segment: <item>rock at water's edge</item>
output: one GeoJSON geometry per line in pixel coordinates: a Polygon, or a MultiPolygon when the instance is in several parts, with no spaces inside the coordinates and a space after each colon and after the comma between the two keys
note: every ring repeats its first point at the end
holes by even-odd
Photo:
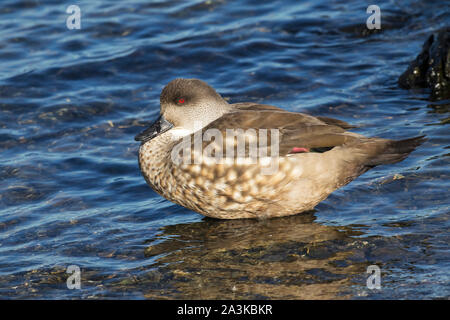
{"type": "Polygon", "coordinates": [[[450,99],[450,27],[446,27],[438,31],[436,35],[431,35],[424,44],[421,52],[404,73],[399,77],[399,86],[405,89],[418,88],[429,88],[432,90],[431,95],[432,100],[450,99]]]}

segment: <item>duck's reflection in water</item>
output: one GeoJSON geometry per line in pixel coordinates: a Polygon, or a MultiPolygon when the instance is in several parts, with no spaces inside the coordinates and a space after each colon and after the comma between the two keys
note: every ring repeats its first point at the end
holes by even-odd
{"type": "Polygon", "coordinates": [[[335,227],[325,226],[314,222],[315,218],[313,212],[300,215],[266,220],[217,220],[205,218],[202,222],[166,226],[145,252],[146,256],[156,258],[156,264],[150,265],[141,278],[146,284],[145,296],[149,298],[192,299],[322,299],[349,298],[348,290],[357,275],[360,282],[368,264],[364,256],[364,247],[368,243],[351,236],[361,234],[346,227],[335,227]]]}

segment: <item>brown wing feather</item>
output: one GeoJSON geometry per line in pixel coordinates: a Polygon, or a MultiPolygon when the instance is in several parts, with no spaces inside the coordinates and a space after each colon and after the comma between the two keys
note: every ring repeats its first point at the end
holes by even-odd
{"type": "MultiPolygon", "coordinates": [[[[286,110],[270,105],[250,103],[237,103],[232,105],[238,110],[242,110],[267,111],[267,110],[287,112],[286,110]]],[[[357,127],[346,122],[341,120],[328,117],[320,116],[315,117],[303,113],[304,116],[313,117],[325,124],[333,125],[338,126],[344,129],[356,128],[357,127]]]]}
{"type": "MultiPolygon", "coordinates": [[[[223,138],[225,139],[227,129],[241,129],[245,131],[249,129],[255,129],[258,133],[258,129],[279,129],[279,139],[278,150],[280,156],[288,155],[294,147],[309,148],[330,148],[344,144],[357,139],[354,135],[345,131],[341,126],[329,124],[315,117],[300,113],[288,112],[272,106],[267,105],[247,104],[242,103],[236,105],[235,111],[226,114],[211,123],[202,130],[204,132],[209,129],[215,129],[220,131],[223,138]]],[[[262,141],[258,140],[259,147],[267,147],[268,151],[267,154],[271,155],[271,143],[270,130],[268,130],[268,134],[267,145],[263,145],[262,141]]],[[[215,138],[213,138],[209,141],[202,140],[203,151],[215,138]]],[[[248,156],[248,143],[245,143],[246,156],[248,156]]],[[[192,148],[194,144],[194,140],[191,136],[192,148]]]]}

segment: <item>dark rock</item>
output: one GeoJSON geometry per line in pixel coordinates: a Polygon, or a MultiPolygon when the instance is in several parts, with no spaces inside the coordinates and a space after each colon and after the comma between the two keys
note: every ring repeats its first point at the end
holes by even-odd
{"type": "Polygon", "coordinates": [[[424,44],[421,52],[404,73],[399,77],[399,86],[405,89],[418,88],[431,88],[431,100],[438,100],[450,98],[450,26],[442,29],[436,34],[431,35],[424,44]]]}

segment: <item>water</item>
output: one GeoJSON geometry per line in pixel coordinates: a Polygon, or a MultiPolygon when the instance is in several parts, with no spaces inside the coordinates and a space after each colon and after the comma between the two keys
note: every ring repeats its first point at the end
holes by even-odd
{"type": "Polygon", "coordinates": [[[76,1],[81,9],[81,30],[66,29],[67,5],[56,1],[1,1],[0,10],[0,298],[203,298],[270,299],[332,298],[347,299],[396,298],[417,299],[450,298],[449,205],[449,101],[429,102],[427,90],[404,91],[397,86],[397,78],[417,54],[430,33],[450,23],[449,6],[445,1],[377,1],[382,13],[382,32],[368,31],[365,27],[367,3],[359,1],[239,1],[76,1]],[[377,167],[336,192],[308,214],[263,221],[221,221],[209,219],[162,199],[146,185],[137,165],[138,144],[132,139],[159,113],[159,94],[163,86],[176,77],[195,77],[206,81],[232,102],[253,101],[279,105],[288,110],[338,118],[360,126],[357,132],[373,136],[404,138],[425,134],[429,140],[399,164],[377,167]],[[367,266],[375,264],[382,268],[381,290],[366,288],[367,266]],[[66,284],[68,265],[81,267],[81,290],[68,290],[66,284]]]}

